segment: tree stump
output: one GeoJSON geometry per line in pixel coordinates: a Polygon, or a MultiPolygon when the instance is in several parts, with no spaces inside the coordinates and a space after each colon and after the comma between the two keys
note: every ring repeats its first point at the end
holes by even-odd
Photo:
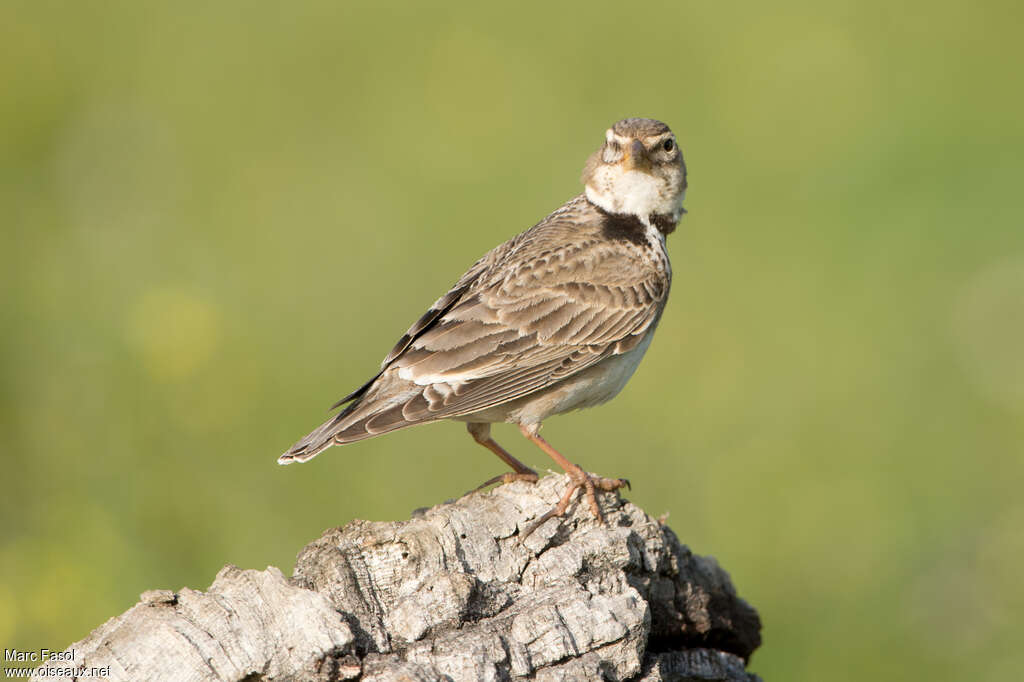
{"type": "Polygon", "coordinates": [[[413,513],[411,520],[389,523],[357,520],[327,532],[300,551],[291,580],[272,566],[263,571],[224,567],[206,592],[158,590],[143,593],[140,602],[68,648],[75,659],[41,666],[34,679],[71,679],[88,668],[101,669],[105,680],[204,681],[317,680],[412,681],[537,679],[542,680],[722,680],[750,682],[759,679],[744,668],[760,641],[758,613],[737,595],[728,576],[713,558],[693,555],[671,530],[613,492],[599,495],[607,525],[597,524],[587,504],[575,501],[566,517],[551,519],[523,539],[536,520],[554,505],[569,479],[550,475],[536,484],[513,483],[413,513]]]}

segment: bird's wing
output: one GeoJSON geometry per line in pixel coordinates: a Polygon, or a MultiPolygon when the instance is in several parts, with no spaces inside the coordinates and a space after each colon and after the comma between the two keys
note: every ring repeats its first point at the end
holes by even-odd
{"type": "MultiPolygon", "coordinates": [[[[459,298],[416,333],[390,361],[386,372],[422,389],[398,404],[393,404],[383,411],[398,419],[414,422],[469,414],[541,390],[612,355],[621,354],[635,347],[657,320],[669,291],[668,272],[646,264],[641,252],[645,245],[594,240],[580,244],[533,250],[533,254],[518,254],[515,263],[502,263],[497,276],[468,288],[459,298]]],[[[374,421],[381,426],[390,419],[382,412],[374,421]]]]}

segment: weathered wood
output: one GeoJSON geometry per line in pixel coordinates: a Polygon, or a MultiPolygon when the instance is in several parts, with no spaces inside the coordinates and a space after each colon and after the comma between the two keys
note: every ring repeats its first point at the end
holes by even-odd
{"type": "MultiPolygon", "coordinates": [[[[254,681],[259,680],[497,680],[526,677],[542,680],[756,680],[744,664],[760,641],[758,615],[735,592],[728,576],[712,558],[693,555],[668,528],[612,493],[599,496],[608,525],[597,524],[586,504],[575,503],[566,519],[551,519],[523,540],[524,531],[556,502],[568,479],[550,475],[537,484],[514,483],[414,513],[411,520],[393,523],[358,521],[329,531],[301,551],[291,580],[274,567],[261,571],[224,567],[206,592],[161,590],[144,593],[140,602],[68,648],[75,651],[74,666],[109,667],[108,680],[254,681]]],[[[53,672],[39,670],[35,679],[55,679],[53,672]]]]}

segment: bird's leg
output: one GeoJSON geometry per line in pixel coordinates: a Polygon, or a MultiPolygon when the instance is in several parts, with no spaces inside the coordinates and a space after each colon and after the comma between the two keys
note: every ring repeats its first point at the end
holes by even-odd
{"type": "Polygon", "coordinates": [[[538,446],[566,471],[572,481],[556,507],[544,515],[534,527],[534,529],[550,518],[564,514],[575,491],[583,488],[592,510],[599,522],[604,523],[604,518],[596,499],[596,490],[613,491],[625,486],[629,486],[628,480],[622,479],[610,479],[591,475],[577,465],[572,463],[556,450],[539,435],[540,424],[520,424],[520,430],[523,435],[538,446]]]}
{"type": "Polygon", "coordinates": [[[476,442],[490,450],[515,471],[509,472],[495,477],[478,486],[477,490],[496,483],[507,483],[518,480],[522,480],[535,483],[538,479],[537,473],[514,457],[498,444],[490,435],[490,423],[467,423],[467,429],[476,442]]]}

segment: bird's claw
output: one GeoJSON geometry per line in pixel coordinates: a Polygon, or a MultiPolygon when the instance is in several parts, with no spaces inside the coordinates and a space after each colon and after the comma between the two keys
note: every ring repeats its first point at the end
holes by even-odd
{"type": "Polygon", "coordinates": [[[592,512],[599,523],[604,524],[605,520],[597,500],[596,491],[613,492],[623,487],[631,488],[629,479],[612,479],[596,476],[585,471],[575,464],[573,469],[567,471],[571,481],[556,506],[547,512],[523,535],[524,539],[551,518],[564,515],[575,492],[582,488],[590,504],[592,512]]]}
{"type": "Polygon", "coordinates": [[[489,486],[496,484],[502,485],[516,481],[525,481],[531,483],[535,483],[539,480],[539,476],[534,472],[507,472],[487,480],[475,488],[472,492],[477,492],[489,486]]]}

